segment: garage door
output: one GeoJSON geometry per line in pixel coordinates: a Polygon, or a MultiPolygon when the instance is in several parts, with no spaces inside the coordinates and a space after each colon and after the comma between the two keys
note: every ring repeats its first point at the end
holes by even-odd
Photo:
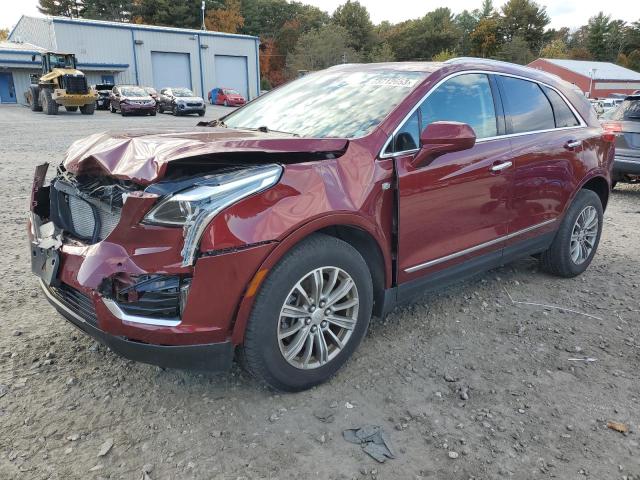
{"type": "Polygon", "coordinates": [[[245,98],[249,99],[247,62],[247,57],[241,56],[237,56],[215,55],[215,72],[217,85],[214,87],[223,87],[232,88],[240,92],[245,98]]]}
{"type": "Polygon", "coordinates": [[[173,88],[180,87],[192,89],[190,61],[190,55],[187,53],[161,52],[151,52],[154,87],[159,90],[163,88],[173,88]]]}

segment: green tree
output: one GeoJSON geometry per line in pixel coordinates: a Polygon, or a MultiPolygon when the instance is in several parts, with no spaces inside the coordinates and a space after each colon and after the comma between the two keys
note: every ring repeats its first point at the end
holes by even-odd
{"type": "Polygon", "coordinates": [[[471,51],[472,55],[484,58],[491,58],[497,53],[502,44],[501,25],[500,18],[496,15],[490,17],[482,18],[475,29],[470,35],[471,47],[471,51]]]}
{"type": "Polygon", "coordinates": [[[450,50],[446,49],[433,56],[432,60],[436,62],[443,62],[452,58],[455,58],[456,56],[455,52],[450,50]]]}
{"type": "Polygon", "coordinates": [[[81,0],[39,0],[39,3],[37,7],[40,12],[46,15],[73,17],[79,17],[82,11],[83,3],[81,0]]]}
{"type": "Polygon", "coordinates": [[[566,44],[560,39],[555,39],[543,47],[540,53],[540,58],[559,59],[563,59],[568,57],[568,49],[566,44]]]}
{"type": "Polygon", "coordinates": [[[436,54],[447,49],[454,50],[460,38],[460,32],[455,22],[451,11],[447,8],[439,8],[428,13],[421,19],[407,21],[397,25],[395,29],[390,33],[388,41],[398,60],[429,60],[436,54]]]}
{"type": "Polygon", "coordinates": [[[342,27],[349,33],[350,39],[349,46],[358,52],[362,51],[366,52],[370,50],[374,43],[373,25],[370,19],[369,13],[366,8],[357,1],[347,0],[347,2],[337,8],[332,17],[333,23],[342,27]]]}
{"type": "Polygon", "coordinates": [[[306,33],[301,36],[295,49],[287,58],[287,66],[293,75],[302,70],[310,71],[324,69],[334,65],[346,62],[358,62],[361,58],[358,52],[350,47],[351,37],[345,28],[339,25],[330,24],[306,33]]]}
{"type": "Polygon", "coordinates": [[[394,61],[395,57],[393,51],[388,43],[382,42],[373,47],[367,56],[366,60],[373,63],[380,62],[387,62],[394,61]]]}
{"type": "Polygon", "coordinates": [[[603,12],[599,12],[596,16],[590,18],[588,23],[587,38],[587,47],[593,57],[597,60],[603,61],[609,59],[609,48],[608,44],[611,25],[611,20],[610,16],[604,14],[603,12]]]}
{"type": "Polygon", "coordinates": [[[83,18],[95,19],[111,21],[128,22],[131,20],[133,12],[133,0],[83,0],[83,2],[81,14],[83,18]]]}
{"type": "Polygon", "coordinates": [[[507,43],[512,42],[514,38],[518,37],[524,40],[527,44],[528,50],[539,51],[542,45],[545,27],[549,24],[550,19],[546,12],[545,7],[540,6],[532,0],[509,0],[502,8],[502,32],[507,43]]]}
{"type": "Polygon", "coordinates": [[[494,15],[494,8],[492,0],[483,0],[481,8],[473,11],[473,15],[479,20],[481,19],[490,17],[494,15]]]}
{"type": "Polygon", "coordinates": [[[511,41],[504,43],[497,54],[497,58],[504,61],[525,65],[529,63],[535,59],[535,57],[529,48],[529,44],[526,39],[516,36],[511,39],[511,41]]]}
{"type": "MultiPolygon", "coordinates": [[[[202,23],[201,16],[201,2],[190,0],[135,0],[135,4],[133,10],[133,21],[136,23],[156,25],[171,26],[181,28],[192,28],[199,29],[202,23]]],[[[225,7],[223,3],[215,1],[207,0],[205,6],[206,10],[225,7]]]]}
{"type": "Polygon", "coordinates": [[[470,54],[472,49],[471,38],[471,34],[476,28],[479,22],[479,17],[474,13],[465,10],[455,17],[455,22],[460,32],[460,36],[457,48],[457,50],[461,55],[466,56],[470,54]]]}

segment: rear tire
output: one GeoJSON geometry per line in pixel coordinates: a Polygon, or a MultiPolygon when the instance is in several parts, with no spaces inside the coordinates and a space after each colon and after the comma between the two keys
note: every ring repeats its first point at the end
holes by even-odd
{"type": "Polygon", "coordinates": [[[85,105],[80,107],[80,112],[84,115],[92,115],[94,114],[96,105],[92,102],[93,103],[87,104],[85,105]]]}
{"type": "Polygon", "coordinates": [[[35,86],[31,86],[30,89],[30,106],[31,110],[35,112],[39,112],[43,110],[42,106],[39,102],[40,95],[40,91],[39,87],[35,86]]]}
{"type": "Polygon", "coordinates": [[[40,102],[42,106],[43,111],[48,115],[57,115],[58,113],[59,106],[52,98],[52,94],[51,90],[47,88],[42,88],[40,95],[40,102]]]}
{"type": "Polygon", "coordinates": [[[158,112],[162,114],[163,112],[164,114],[164,109],[162,105],[160,103],[158,106],[158,112]]]}
{"type": "Polygon", "coordinates": [[[112,113],[116,113],[116,109],[114,108],[112,104],[110,104],[109,107],[110,112],[112,113]]]}
{"type": "Polygon", "coordinates": [[[304,390],[324,382],[331,378],[350,357],[366,333],[372,312],[373,290],[371,275],[366,263],[358,251],[346,242],[323,234],[314,234],[297,245],[272,269],[259,291],[246,327],[244,341],[239,353],[243,365],[253,376],[275,389],[294,392],[304,390]],[[283,316],[284,311],[293,313],[283,316]],[[316,288],[319,283],[323,288],[316,288]]]}
{"type": "Polygon", "coordinates": [[[541,254],[540,263],[543,270],[555,275],[569,278],[574,277],[584,272],[591,262],[597,250],[601,235],[603,220],[603,209],[601,201],[598,195],[590,190],[583,189],[579,191],[566,213],[559,228],[555,238],[549,249],[541,254]]]}

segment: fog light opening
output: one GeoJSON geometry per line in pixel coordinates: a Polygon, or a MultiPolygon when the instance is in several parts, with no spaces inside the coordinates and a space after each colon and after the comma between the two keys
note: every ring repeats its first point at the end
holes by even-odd
{"type": "Polygon", "coordinates": [[[181,318],[183,317],[183,313],[186,306],[189,292],[191,283],[191,278],[183,278],[180,286],[179,303],[179,313],[181,318]]]}

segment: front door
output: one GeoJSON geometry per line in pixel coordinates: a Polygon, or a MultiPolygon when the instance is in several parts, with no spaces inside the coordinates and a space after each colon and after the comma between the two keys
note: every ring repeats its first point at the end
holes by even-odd
{"type": "Polygon", "coordinates": [[[508,202],[512,179],[510,164],[510,141],[499,136],[505,131],[501,105],[493,93],[495,86],[488,75],[470,73],[452,77],[432,91],[420,106],[396,134],[393,143],[398,179],[399,218],[398,231],[398,283],[405,283],[475,259],[491,258],[496,264],[500,261],[504,238],[507,234],[508,202]],[[412,163],[418,144],[419,132],[433,121],[456,121],[466,123],[473,128],[477,138],[476,145],[469,150],[442,155],[421,168],[414,168],[412,163]]]}
{"type": "Polygon", "coordinates": [[[12,73],[6,72],[2,72],[0,75],[0,103],[16,103],[16,97],[13,79],[12,73]]]}

